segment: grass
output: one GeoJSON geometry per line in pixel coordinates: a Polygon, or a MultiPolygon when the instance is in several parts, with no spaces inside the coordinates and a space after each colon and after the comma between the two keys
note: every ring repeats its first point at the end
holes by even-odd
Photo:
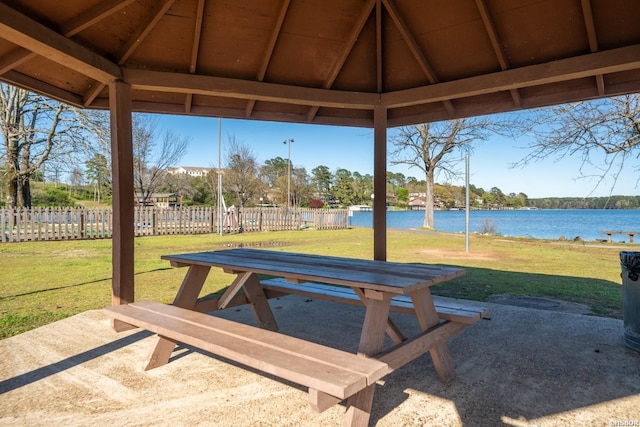
{"type": "MultiPolygon", "coordinates": [[[[546,297],[588,304],[597,315],[620,318],[622,303],[619,256],[620,250],[634,250],[634,245],[592,244],[472,235],[470,242],[470,253],[465,252],[464,236],[456,234],[405,230],[388,230],[388,257],[389,261],[420,262],[465,267],[468,275],[432,288],[434,294],[483,301],[496,293],[546,297]]],[[[87,240],[81,241],[11,243],[0,244],[0,338],[5,338],[87,310],[98,309],[110,304],[111,268],[111,240],[87,240]]],[[[135,240],[136,300],[149,299],[171,303],[185,273],[184,269],[172,268],[159,257],[164,254],[211,250],[240,245],[298,252],[365,258],[371,258],[373,253],[373,234],[371,229],[356,228],[348,230],[250,233],[224,236],[212,235],[142,237],[135,240]]],[[[202,293],[215,293],[230,283],[231,276],[213,268],[202,293]]]]}

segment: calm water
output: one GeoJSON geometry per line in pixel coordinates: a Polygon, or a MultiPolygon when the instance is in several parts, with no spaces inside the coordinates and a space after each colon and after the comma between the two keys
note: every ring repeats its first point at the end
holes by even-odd
{"type": "MultiPolygon", "coordinates": [[[[550,239],[558,239],[562,237],[569,239],[573,239],[578,236],[585,240],[593,241],[597,239],[606,239],[606,235],[602,234],[602,230],[640,231],[640,210],[518,210],[514,211],[470,211],[470,233],[480,232],[486,222],[493,225],[498,235],[550,239]]],[[[444,231],[465,233],[465,211],[435,211],[435,229],[444,231]]],[[[421,228],[425,212],[416,211],[388,211],[387,216],[387,228],[421,228]]],[[[355,212],[350,218],[350,226],[372,227],[372,212],[355,212]]],[[[629,237],[624,235],[613,235],[613,241],[628,241],[629,237]]],[[[636,243],[640,243],[640,236],[635,236],[636,243]]]]}

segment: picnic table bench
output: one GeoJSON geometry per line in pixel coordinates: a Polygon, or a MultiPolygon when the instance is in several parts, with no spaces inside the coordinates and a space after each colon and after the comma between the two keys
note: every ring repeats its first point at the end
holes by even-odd
{"type": "Polygon", "coordinates": [[[308,387],[310,404],[316,411],[322,411],[347,398],[344,425],[368,425],[376,381],[426,352],[430,353],[440,380],[447,383],[455,375],[446,340],[488,313],[485,309],[440,302],[436,308],[429,290],[430,286],[465,274],[463,269],[419,264],[395,263],[249,249],[232,249],[218,251],[164,256],[174,267],[189,267],[172,306],[148,301],[106,308],[105,312],[112,318],[158,333],[158,340],[145,369],[150,369],[166,364],[177,343],[184,343],[210,352],[283,379],[308,387]],[[366,307],[357,354],[281,334],[267,299],[288,294],[310,295],[366,307]],[[237,277],[222,295],[198,301],[198,297],[211,267],[219,267],[237,277]],[[220,318],[204,313],[239,305],[250,304],[259,327],[220,318]],[[422,332],[407,338],[389,316],[391,310],[414,314],[422,332]],[[385,333],[395,342],[390,348],[384,348],[385,333]],[[281,278],[259,280],[259,273],[281,278]]]}
{"type": "Polygon", "coordinates": [[[629,243],[634,243],[634,238],[635,234],[640,234],[640,231],[602,231],[602,233],[607,235],[607,241],[610,242],[612,241],[612,235],[628,235],[629,237],[629,243]]]}

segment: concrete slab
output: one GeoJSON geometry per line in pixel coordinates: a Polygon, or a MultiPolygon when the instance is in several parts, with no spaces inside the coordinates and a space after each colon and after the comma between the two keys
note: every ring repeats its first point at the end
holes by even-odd
{"type": "MultiPolygon", "coordinates": [[[[338,405],[318,415],[309,407],[305,390],[189,348],[179,348],[168,365],[146,372],[142,368],[155,339],[142,330],[115,334],[100,311],[89,311],[0,342],[0,426],[89,425],[166,426],[198,425],[215,426],[324,426],[341,424],[344,406],[338,405]]],[[[449,341],[458,376],[447,386],[439,383],[428,356],[422,357],[385,377],[377,387],[371,424],[381,426],[473,426],[640,425],[640,355],[623,346],[623,329],[621,320],[495,304],[484,304],[491,310],[490,318],[470,327],[449,341]]],[[[355,351],[364,312],[360,308],[293,296],[271,301],[282,332],[355,351]]],[[[253,323],[251,311],[243,307],[225,312],[226,317],[253,323]]],[[[399,314],[395,319],[403,328],[416,328],[413,317],[399,314]]]]}

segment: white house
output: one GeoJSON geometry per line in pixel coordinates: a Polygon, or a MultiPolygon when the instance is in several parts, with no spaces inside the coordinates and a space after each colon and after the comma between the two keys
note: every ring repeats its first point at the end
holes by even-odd
{"type": "Polygon", "coordinates": [[[212,171],[214,170],[213,168],[199,167],[180,166],[176,168],[168,168],[167,173],[174,175],[183,174],[187,175],[191,177],[204,177],[212,171]]]}

